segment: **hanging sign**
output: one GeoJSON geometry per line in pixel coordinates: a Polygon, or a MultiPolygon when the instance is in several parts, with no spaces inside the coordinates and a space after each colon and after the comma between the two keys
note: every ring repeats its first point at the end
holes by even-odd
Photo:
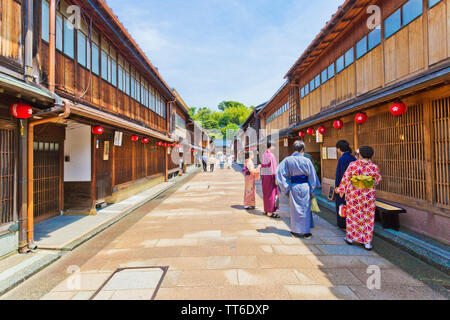
{"type": "Polygon", "coordinates": [[[323,160],[327,160],[328,159],[327,154],[327,148],[325,147],[323,148],[322,149],[322,158],[323,160]]]}
{"type": "Polygon", "coordinates": [[[338,159],[337,154],[337,148],[333,147],[329,147],[331,148],[327,148],[327,158],[333,160],[334,160],[338,159]]]}
{"type": "Polygon", "coordinates": [[[123,132],[115,131],[114,136],[114,146],[122,146],[123,134],[123,132]]]}
{"type": "Polygon", "coordinates": [[[316,143],[323,143],[323,134],[319,132],[321,131],[317,130],[316,133],[316,143]]]}

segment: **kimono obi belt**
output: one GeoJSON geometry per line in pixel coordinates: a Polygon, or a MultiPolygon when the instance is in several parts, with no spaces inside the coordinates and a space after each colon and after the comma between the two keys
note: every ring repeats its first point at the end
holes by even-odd
{"type": "Polygon", "coordinates": [[[309,183],[309,181],[308,176],[300,175],[302,176],[295,176],[290,179],[292,184],[305,184],[309,183]]]}
{"type": "Polygon", "coordinates": [[[352,184],[355,188],[360,189],[370,189],[374,187],[374,180],[372,176],[366,176],[362,175],[356,176],[357,175],[353,176],[352,175],[351,182],[352,184]]]}

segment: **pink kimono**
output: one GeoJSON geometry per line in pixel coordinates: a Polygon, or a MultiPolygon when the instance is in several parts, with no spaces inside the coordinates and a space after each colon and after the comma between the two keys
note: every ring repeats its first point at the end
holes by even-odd
{"type": "Polygon", "coordinates": [[[275,157],[271,151],[267,150],[264,154],[262,160],[262,174],[262,185],[264,204],[264,213],[274,213],[279,209],[276,205],[276,197],[279,196],[278,190],[278,186],[276,184],[276,174],[278,165],[275,157]]]}
{"type": "Polygon", "coordinates": [[[248,169],[246,174],[244,172],[245,178],[244,202],[244,207],[255,207],[256,205],[256,194],[255,175],[257,172],[255,168],[254,164],[252,160],[249,159],[245,161],[245,167],[248,169]]]}

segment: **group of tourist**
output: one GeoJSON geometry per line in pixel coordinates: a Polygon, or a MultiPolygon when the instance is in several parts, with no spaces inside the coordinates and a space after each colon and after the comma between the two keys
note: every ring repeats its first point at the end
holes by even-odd
{"type": "MultiPolygon", "coordinates": [[[[311,229],[315,227],[311,207],[315,190],[321,187],[320,181],[310,155],[306,154],[304,142],[299,140],[294,143],[294,154],[284,159],[278,166],[274,153],[275,148],[270,142],[259,166],[255,166],[254,160],[255,154],[250,151],[246,152],[245,165],[243,171],[245,178],[244,207],[247,211],[256,209],[256,180],[261,179],[264,204],[264,214],[270,218],[279,219],[280,215],[276,213],[279,208],[279,190],[289,196],[291,223],[291,234],[295,237],[307,239],[312,238],[311,229]]],[[[375,186],[381,182],[380,170],[371,160],[374,154],[373,148],[366,146],[361,146],[354,157],[348,141],[340,140],[336,146],[340,157],[336,171],[335,192],[337,223],[338,228],[346,229],[346,236],[344,241],[350,245],[357,243],[363,244],[366,250],[371,250],[375,218],[375,186]]]]}
{"type": "Polygon", "coordinates": [[[210,172],[214,172],[216,167],[216,166],[220,166],[221,169],[225,169],[225,164],[229,170],[232,168],[233,158],[234,158],[232,155],[226,156],[222,154],[217,158],[212,154],[209,158],[206,154],[207,153],[203,153],[201,160],[204,172],[208,172],[208,164],[210,172]]]}

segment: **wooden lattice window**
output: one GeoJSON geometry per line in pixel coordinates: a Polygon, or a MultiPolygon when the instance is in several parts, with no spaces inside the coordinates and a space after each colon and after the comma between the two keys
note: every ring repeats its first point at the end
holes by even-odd
{"type": "Polygon", "coordinates": [[[374,148],[375,154],[373,161],[379,166],[383,177],[382,183],[378,186],[378,190],[396,194],[416,199],[426,200],[426,179],[425,158],[423,109],[422,105],[408,107],[408,111],[403,117],[395,117],[388,113],[383,113],[370,117],[368,122],[359,128],[360,133],[359,140],[359,145],[368,145],[374,148]]]}
{"type": "Polygon", "coordinates": [[[450,206],[450,97],[438,100],[432,102],[432,110],[434,129],[434,143],[435,155],[434,159],[435,173],[435,198],[437,203],[446,206],[450,206]]]}
{"type": "Polygon", "coordinates": [[[299,105],[299,101],[298,88],[296,87],[292,87],[289,91],[289,124],[293,124],[298,122],[300,118],[299,105]]]}
{"type": "Polygon", "coordinates": [[[11,222],[14,220],[14,180],[15,160],[16,154],[15,145],[14,132],[10,130],[0,130],[0,203],[1,217],[0,224],[11,222]]]}

